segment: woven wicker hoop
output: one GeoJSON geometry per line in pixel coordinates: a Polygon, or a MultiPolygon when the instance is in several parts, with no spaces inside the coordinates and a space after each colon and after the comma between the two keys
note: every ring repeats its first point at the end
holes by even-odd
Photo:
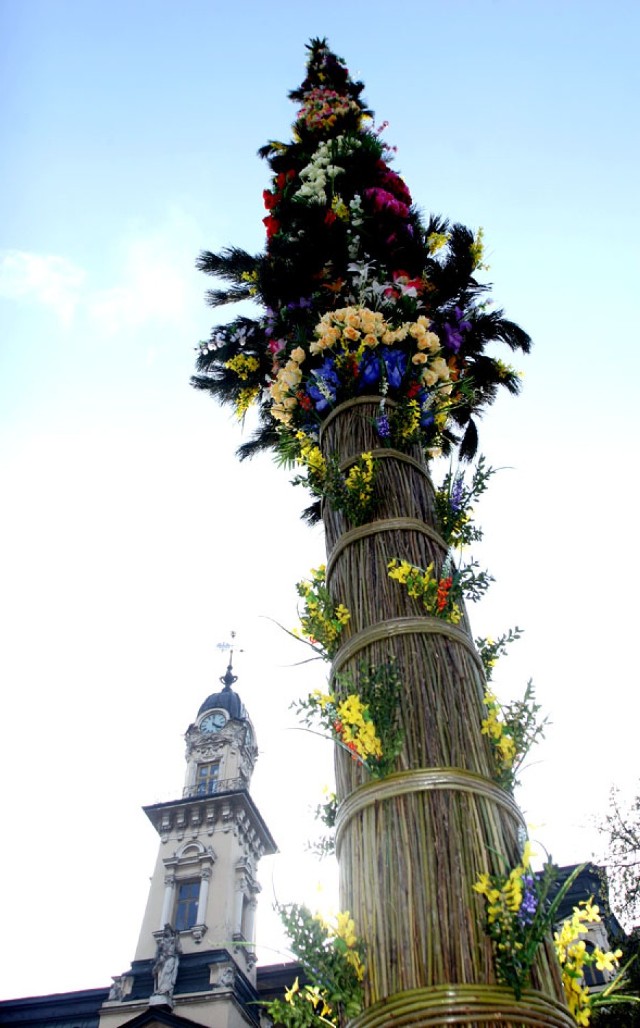
{"type": "Polygon", "coordinates": [[[437,532],[424,522],[418,519],[402,517],[382,520],[368,523],[343,533],[334,547],[327,561],[326,570],[326,581],[329,582],[336,560],[345,549],[370,535],[378,534],[389,531],[402,530],[417,532],[421,533],[437,544],[447,553],[448,548],[447,544],[437,532]]]}
{"type": "Polygon", "coordinates": [[[559,1003],[535,990],[525,990],[520,1000],[516,999],[512,991],[504,986],[480,985],[447,985],[411,990],[391,996],[369,1008],[349,1023],[349,1028],[387,1028],[392,1025],[396,1028],[432,1028],[449,1025],[497,1025],[528,1026],[535,1028],[575,1028],[575,1022],[567,1010],[559,1003]]]}
{"type": "Polygon", "coordinates": [[[339,672],[345,663],[357,655],[359,651],[376,642],[408,634],[422,634],[441,635],[463,646],[484,675],[484,670],[481,659],[472,641],[464,630],[449,622],[425,615],[418,617],[403,617],[381,621],[358,632],[345,642],[333,658],[332,678],[339,672]]]}
{"type": "MultiPolygon", "coordinates": [[[[375,406],[379,407],[381,398],[370,395],[352,398],[341,403],[331,411],[322,423],[319,432],[319,443],[321,446],[323,435],[327,428],[335,418],[346,411],[351,410],[360,406],[366,406],[370,407],[375,406]]],[[[395,400],[385,399],[385,405],[391,409],[396,406],[395,400]]]]}
{"type": "Polygon", "coordinates": [[[399,796],[418,792],[451,790],[472,793],[482,797],[502,807],[517,823],[519,829],[526,834],[526,827],[522,814],[510,794],[489,779],[461,768],[430,768],[411,771],[396,772],[382,779],[367,783],[352,791],[339,806],[336,822],[336,852],[339,858],[342,837],[348,823],[358,813],[372,804],[399,796]]]}
{"type": "MultiPolygon", "coordinates": [[[[399,462],[409,465],[423,476],[433,490],[433,484],[430,475],[426,469],[420,462],[410,455],[393,448],[381,448],[368,451],[374,460],[394,459],[399,462]]],[[[339,467],[342,472],[361,459],[361,455],[356,455],[346,459],[340,463],[339,467]]]]}

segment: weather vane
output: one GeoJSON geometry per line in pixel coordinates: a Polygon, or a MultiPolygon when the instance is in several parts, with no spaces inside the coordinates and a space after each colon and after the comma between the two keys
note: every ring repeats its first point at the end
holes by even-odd
{"type": "MultiPolygon", "coordinates": [[[[216,643],[216,648],[221,651],[229,651],[229,660],[225,675],[220,677],[220,682],[224,685],[225,689],[230,689],[233,684],[237,681],[237,676],[233,674],[232,669],[233,655],[235,647],[234,641],[237,633],[233,630],[230,631],[230,642],[216,643]]],[[[244,652],[240,648],[237,652],[244,652]]]]}

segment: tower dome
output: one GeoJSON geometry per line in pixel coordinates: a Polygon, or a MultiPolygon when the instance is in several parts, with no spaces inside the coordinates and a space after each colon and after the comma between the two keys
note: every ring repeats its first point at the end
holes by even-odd
{"type": "Polygon", "coordinates": [[[198,719],[206,710],[221,709],[226,710],[230,718],[237,720],[248,720],[247,712],[238,694],[232,689],[232,685],[237,681],[237,676],[232,673],[232,665],[231,660],[225,674],[219,679],[224,687],[221,691],[213,693],[207,697],[198,710],[198,719]]]}

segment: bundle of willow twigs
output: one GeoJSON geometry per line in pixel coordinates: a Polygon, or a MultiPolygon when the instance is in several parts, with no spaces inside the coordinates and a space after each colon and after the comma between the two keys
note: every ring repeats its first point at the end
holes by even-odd
{"type": "Polygon", "coordinates": [[[352,614],[333,664],[333,686],[340,694],[342,675],[357,683],[359,668],[395,664],[403,681],[398,715],[404,736],[396,774],[372,783],[365,768],[340,747],[335,748],[338,807],[337,841],[342,907],[350,910],[367,948],[366,1011],[354,1024],[359,1028],[393,1025],[498,1025],[569,1026],[573,1022],[563,1005],[558,965],[549,946],[542,947],[532,973],[532,989],[518,1002],[510,991],[495,985],[491,945],[484,928],[484,903],[471,887],[483,871],[498,872],[519,862],[524,836],[523,821],[514,803],[493,781],[494,759],[487,737],[482,734],[484,675],[465,616],[457,626],[426,614],[420,602],[388,576],[388,562],[395,557],[425,569],[432,562],[439,573],[446,556],[446,545],[438,534],[433,488],[420,447],[381,450],[374,422],[380,406],[374,398],[362,398],[340,405],[324,423],[320,439],[324,456],[335,454],[345,468],[367,450],[375,455],[375,506],[371,523],[355,528],[326,503],[323,512],[327,544],[327,580],[333,599],[346,605],[352,614]]]}

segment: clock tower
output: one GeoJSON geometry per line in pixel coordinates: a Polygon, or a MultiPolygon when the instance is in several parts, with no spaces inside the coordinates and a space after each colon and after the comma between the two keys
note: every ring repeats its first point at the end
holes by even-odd
{"type": "Polygon", "coordinates": [[[207,697],[186,733],[186,774],[182,797],[143,808],[159,836],[159,850],[135,957],[129,971],[114,978],[107,1002],[101,1008],[100,1028],[119,1028],[131,1021],[143,1024],[188,1020],[212,1028],[242,1028],[261,1024],[256,987],[255,914],[260,887],[256,875],[260,856],[276,852],[276,845],[249,792],[250,781],[258,751],[254,730],[243,703],[233,688],[237,678],[232,672],[232,654],[225,674],[220,680],[222,689],[207,697]]]}

